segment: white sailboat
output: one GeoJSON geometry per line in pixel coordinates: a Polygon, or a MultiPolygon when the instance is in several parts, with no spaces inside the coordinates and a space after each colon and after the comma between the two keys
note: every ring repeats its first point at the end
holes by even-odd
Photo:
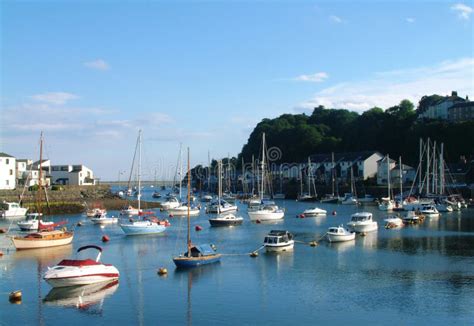
{"type": "Polygon", "coordinates": [[[265,133],[263,133],[262,138],[262,157],[261,170],[262,168],[260,198],[262,205],[254,210],[248,211],[248,215],[252,221],[257,221],[257,220],[261,221],[278,220],[284,218],[284,210],[280,209],[277,205],[273,203],[269,203],[263,204],[263,199],[265,187],[265,160],[266,154],[265,133]]]}
{"type": "Polygon", "coordinates": [[[385,197],[381,198],[381,202],[378,206],[379,210],[386,211],[392,211],[395,205],[393,200],[391,198],[391,190],[390,169],[390,160],[389,155],[386,155],[385,160],[386,158],[387,170],[387,185],[388,193],[387,197],[385,197]]]}
{"type": "Polygon", "coordinates": [[[216,214],[227,213],[237,211],[238,207],[234,204],[232,204],[223,199],[222,198],[222,160],[218,161],[218,192],[217,201],[212,202],[207,206],[206,211],[207,213],[216,214]]]}

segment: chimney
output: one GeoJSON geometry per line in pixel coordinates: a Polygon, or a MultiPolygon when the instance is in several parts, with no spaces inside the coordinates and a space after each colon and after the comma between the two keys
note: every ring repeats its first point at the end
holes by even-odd
{"type": "Polygon", "coordinates": [[[455,97],[453,96],[458,96],[457,91],[452,91],[452,92],[451,96],[455,97]]]}
{"type": "Polygon", "coordinates": [[[467,94],[466,97],[466,101],[469,101],[469,98],[467,94]]]}

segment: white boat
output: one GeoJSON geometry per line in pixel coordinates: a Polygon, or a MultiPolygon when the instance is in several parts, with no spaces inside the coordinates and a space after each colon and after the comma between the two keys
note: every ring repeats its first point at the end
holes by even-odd
{"type": "Polygon", "coordinates": [[[257,208],[253,210],[249,210],[248,213],[249,216],[252,221],[263,221],[278,220],[284,218],[284,210],[279,208],[274,202],[263,203],[265,202],[263,201],[265,190],[265,160],[266,150],[265,137],[265,133],[263,133],[262,138],[262,147],[261,178],[261,188],[259,192],[262,205],[257,208]]]}
{"type": "Polygon", "coordinates": [[[25,208],[21,207],[19,203],[13,202],[9,202],[3,201],[3,202],[0,206],[0,217],[5,218],[18,218],[25,217],[26,214],[29,208],[25,208]]]}
{"type": "Polygon", "coordinates": [[[262,203],[260,198],[250,198],[248,201],[247,205],[249,209],[254,209],[259,207],[262,203]]]}
{"type": "Polygon", "coordinates": [[[357,213],[356,213],[351,216],[351,220],[347,225],[350,229],[351,230],[358,233],[362,233],[375,231],[379,228],[377,222],[372,220],[372,213],[366,212],[359,212],[357,213]]]}
{"type": "Polygon", "coordinates": [[[387,197],[384,197],[380,199],[382,200],[378,206],[379,210],[386,211],[391,211],[394,209],[395,205],[394,201],[387,197]]]}
{"type": "Polygon", "coordinates": [[[208,219],[212,227],[222,226],[232,226],[241,225],[243,222],[243,218],[241,217],[236,216],[231,213],[227,213],[229,214],[223,214],[213,218],[208,219]]]}
{"type": "Polygon", "coordinates": [[[91,219],[92,223],[96,224],[100,224],[100,225],[117,223],[118,222],[118,218],[111,216],[113,217],[107,217],[107,214],[100,214],[100,213],[98,214],[92,218],[91,219]]]}
{"type": "Polygon", "coordinates": [[[250,220],[255,221],[261,221],[278,220],[284,218],[284,210],[279,208],[277,205],[271,204],[267,204],[259,207],[258,209],[254,210],[249,210],[248,213],[250,220]]]}
{"type": "Polygon", "coordinates": [[[67,245],[71,243],[73,239],[73,232],[67,231],[53,230],[55,231],[43,231],[35,233],[31,233],[25,236],[18,236],[12,237],[12,241],[14,245],[17,250],[30,249],[44,248],[58,246],[67,245]]]}
{"type": "Polygon", "coordinates": [[[439,212],[434,205],[423,205],[421,209],[419,210],[421,214],[422,214],[429,217],[437,217],[440,215],[439,212]]]}
{"type": "MultiPolygon", "coordinates": [[[[188,212],[188,207],[186,204],[182,204],[182,205],[175,208],[169,209],[168,208],[168,212],[174,216],[187,216],[188,212]]],[[[191,207],[190,206],[189,211],[190,216],[198,216],[200,213],[200,208],[196,207],[191,207]]]]}
{"type": "Polygon", "coordinates": [[[273,194],[273,199],[277,200],[284,199],[285,199],[285,194],[281,193],[275,193],[277,194],[273,194]]]}
{"type": "Polygon", "coordinates": [[[86,211],[86,216],[89,217],[94,217],[98,214],[103,214],[107,213],[106,209],[100,208],[93,208],[86,211]]]}
{"type": "Polygon", "coordinates": [[[324,216],[327,214],[327,211],[319,208],[317,207],[313,207],[315,208],[309,208],[304,211],[303,214],[305,217],[309,217],[324,216]]]}
{"type": "Polygon", "coordinates": [[[47,227],[54,225],[54,222],[46,222],[41,220],[42,213],[28,213],[25,221],[21,221],[17,223],[17,224],[22,231],[35,231],[39,229],[40,224],[47,227]]]}
{"type": "Polygon", "coordinates": [[[129,206],[121,210],[121,215],[125,215],[129,216],[140,215],[142,212],[143,211],[139,208],[134,208],[133,206],[129,205],[129,206]]]}
{"type": "Polygon", "coordinates": [[[440,212],[453,212],[454,210],[452,206],[449,204],[443,203],[441,204],[435,204],[435,206],[439,213],[440,212]]]}
{"type": "Polygon", "coordinates": [[[398,228],[403,226],[403,221],[399,216],[391,215],[384,219],[385,223],[385,228],[388,229],[394,228],[398,228]]]}
{"type": "Polygon", "coordinates": [[[374,203],[375,202],[375,198],[371,195],[369,194],[367,194],[363,197],[357,198],[357,200],[359,203],[366,204],[374,203]]]}
{"type": "Polygon", "coordinates": [[[206,209],[207,213],[218,214],[237,211],[239,209],[236,205],[228,203],[228,202],[222,199],[220,201],[220,206],[218,201],[214,202],[209,205],[208,205],[206,209]]]}
{"type": "Polygon", "coordinates": [[[213,197],[210,195],[206,195],[202,196],[201,200],[204,202],[208,202],[212,201],[213,197]]]}
{"type": "Polygon", "coordinates": [[[44,280],[49,283],[53,287],[57,287],[78,286],[112,281],[119,279],[119,271],[113,266],[109,264],[104,264],[100,262],[102,248],[92,245],[88,245],[78,249],[78,253],[87,249],[97,249],[99,252],[95,260],[89,259],[62,260],[58,265],[48,269],[44,276],[44,280]]]}
{"type": "Polygon", "coordinates": [[[264,246],[267,252],[276,252],[289,251],[293,250],[294,246],[293,235],[287,231],[275,230],[271,230],[266,236],[264,240],[264,246]]]}
{"type": "Polygon", "coordinates": [[[177,197],[171,196],[165,201],[161,203],[161,208],[165,210],[167,210],[179,207],[181,204],[177,197]]]}
{"type": "Polygon", "coordinates": [[[353,193],[346,193],[343,198],[341,202],[341,204],[346,205],[358,205],[358,201],[356,197],[351,194],[353,193]]]}
{"type": "Polygon", "coordinates": [[[418,214],[413,210],[412,211],[408,211],[404,217],[403,218],[403,222],[409,224],[417,224],[423,221],[423,216],[418,214]]]}
{"type": "Polygon", "coordinates": [[[356,233],[344,228],[341,224],[340,226],[336,227],[330,227],[327,232],[326,236],[329,242],[341,242],[354,240],[355,238],[356,233]]]}

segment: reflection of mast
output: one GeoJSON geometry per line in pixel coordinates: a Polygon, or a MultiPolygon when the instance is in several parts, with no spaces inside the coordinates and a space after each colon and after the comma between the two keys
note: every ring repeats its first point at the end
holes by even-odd
{"type": "Polygon", "coordinates": [[[187,296],[187,323],[188,325],[192,325],[192,305],[191,298],[192,280],[192,273],[190,270],[188,273],[187,296]]]}

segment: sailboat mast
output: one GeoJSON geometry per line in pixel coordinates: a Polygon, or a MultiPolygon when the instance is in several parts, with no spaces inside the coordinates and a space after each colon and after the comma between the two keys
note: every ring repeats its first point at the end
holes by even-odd
{"type": "Polygon", "coordinates": [[[444,193],[444,170],[444,164],[443,157],[444,147],[444,143],[441,143],[441,145],[439,157],[439,191],[442,196],[444,193]]]}
{"type": "Polygon", "coordinates": [[[308,191],[308,195],[311,196],[311,179],[310,172],[311,164],[309,156],[308,158],[308,167],[307,171],[308,191]]]}
{"type": "Polygon", "coordinates": [[[141,135],[141,128],[139,131],[139,139],[138,137],[139,145],[139,151],[138,170],[138,197],[137,195],[138,203],[138,211],[140,214],[141,204],[141,144],[142,140],[141,135]]]}
{"type": "Polygon", "coordinates": [[[207,190],[209,194],[210,192],[211,176],[211,164],[210,155],[210,151],[208,151],[208,183],[207,190]]]}
{"type": "Polygon", "coordinates": [[[39,212],[40,214],[42,210],[41,205],[41,201],[42,181],[42,160],[43,140],[43,132],[41,132],[40,137],[40,151],[39,170],[38,190],[37,205],[38,214],[39,212]]]}
{"type": "Polygon", "coordinates": [[[430,142],[430,138],[428,138],[426,146],[427,155],[426,178],[426,195],[428,195],[430,190],[429,191],[430,177],[430,142]]]}
{"type": "Polygon", "coordinates": [[[332,186],[332,196],[336,195],[335,194],[335,181],[334,164],[334,152],[332,152],[332,166],[331,170],[332,186]]]}
{"type": "Polygon", "coordinates": [[[187,179],[187,243],[188,249],[187,253],[189,258],[191,255],[191,247],[190,226],[190,190],[191,186],[190,167],[190,155],[189,146],[187,149],[187,168],[188,172],[187,179]]]}
{"type": "Polygon", "coordinates": [[[390,175],[390,159],[388,153],[386,157],[387,167],[387,182],[388,196],[387,196],[390,200],[391,196],[391,193],[390,188],[391,184],[390,175]]]}
{"type": "Polygon", "coordinates": [[[400,194],[400,204],[403,203],[403,180],[402,165],[401,156],[399,156],[399,176],[400,194]]]}
{"type": "Polygon", "coordinates": [[[179,195],[181,201],[182,195],[182,156],[181,158],[182,150],[182,144],[180,144],[179,157],[180,174],[179,177],[179,195]]]}
{"type": "Polygon", "coordinates": [[[419,146],[419,178],[418,189],[418,193],[421,194],[422,190],[422,162],[423,158],[422,154],[423,148],[423,141],[420,137],[419,146]]]}
{"type": "Polygon", "coordinates": [[[264,192],[264,188],[265,170],[265,133],[263,133],[262,140],[262,162],[261,166],[262,168],[261,183],[261,187],[260,200],[263,201],[264,192]]]}
{"type": "Polygon", "coordinates": [[[221,206],[222,188],[222,160],[219,160],[218,165],[218,207],[217,212],[218,214],[221,213],[221,206]]]}

